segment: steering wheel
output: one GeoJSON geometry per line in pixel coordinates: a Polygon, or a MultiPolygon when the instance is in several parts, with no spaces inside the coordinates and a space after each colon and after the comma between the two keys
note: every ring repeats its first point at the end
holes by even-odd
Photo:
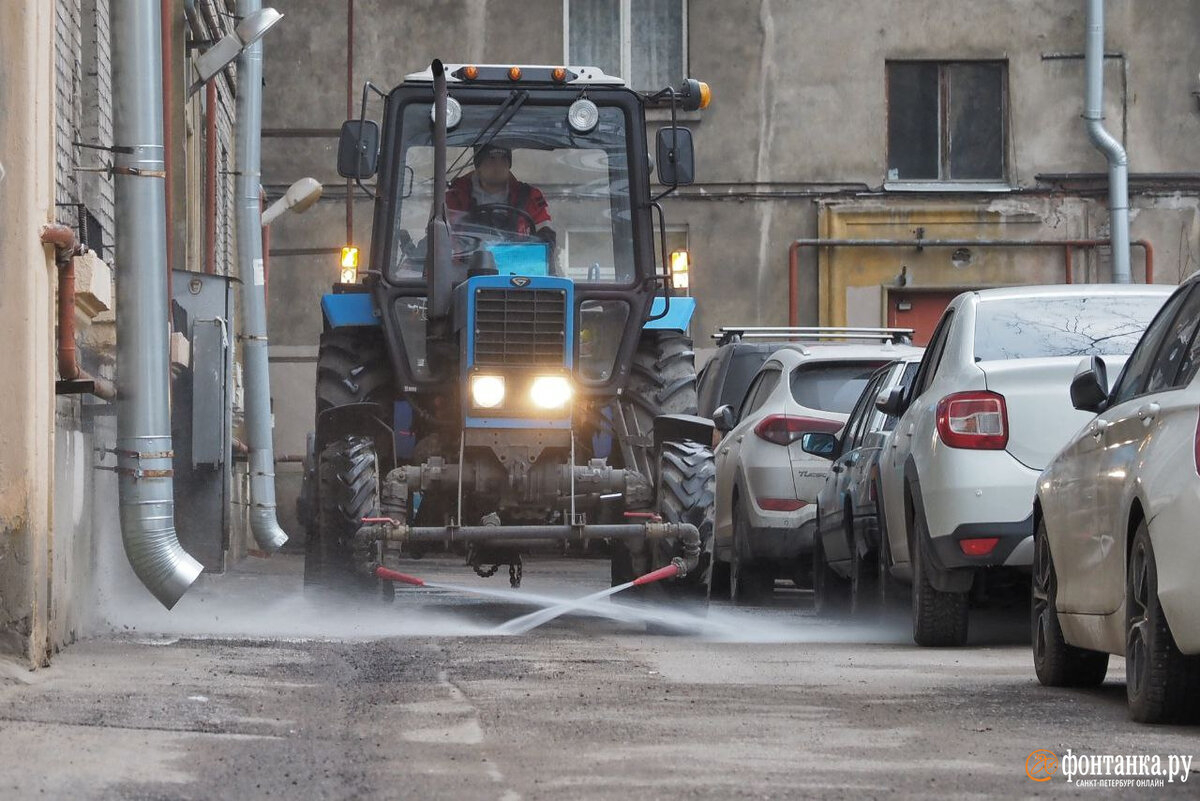
{"type": "MultiPolygon", "coordinates": [[[[512,222],[514,217],[523,219],[527,222],[530,235],[537,230],[537,224],[529,213],[515,206],[504,203],[490,203],[477,206],[472,210],[472,215],[478,222],[494,229],[509,231],[506,223],[512,222]]],[[[511,233],[517,233],[517,225],[511,228],[511,233]]]]}

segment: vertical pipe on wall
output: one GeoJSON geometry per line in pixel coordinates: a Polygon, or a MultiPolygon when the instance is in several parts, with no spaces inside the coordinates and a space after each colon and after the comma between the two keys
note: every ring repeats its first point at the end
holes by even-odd
{"type": "MultiPolygon", "coordinates": [[[[237,218],[239,268],[243,291],[243,331],[245,374],[245,411],[250,479],[250,524],[253,535],[260,548],[273,553],[289,539],[277,522],[274,476],[273,440],[262,242],[260,204],[263,43],[261,39],[244,49],[238,61],[237,218]]],[[[261,0],[238,0],[236,13],[243,18],[262,9],[261,0]]]]}
{"type": "Polygon", "coordinates": [[[1128,199],[1128,161],[1125,149],[1103,126],[1103,66],[1105,33],[1104,0],[1087,0],[1087,28],[1085,48],[1086,91],[1084,116],[1088,135],[1094,146],[1104,154],[1108,162],[1110,221],[1112,248],[1112,269],[1114,283],[1131,283],[1130,260],[1128,199]]]}
{"type": "Polygon", "coordinates": [[[174,526],[172,455],[169,400],[168,328],[163,127],[160,7],[156,0],[111,0],[111,16],[116,208],[118,418],[117,455],[120,513],[124,548],[136,575],[163,605],[171,609],[199,575],[203,567],[180,546],[174,526]]]}
{"type": "Polygon", "coordinates": [[[210,80],[206,85],[205,114],[205,171],[204,182],[205,216],[204,270],[207,274],[216,274],[216,261],[217,183],[217,112],[218,92],[215,80],[210,80]]]}
{"type": "MultiPolygon", "coordinates": [[[[347,33],[346,56],[346,120],[354,118],[354,19],[354,0],[347,0],[347,33]]],[[[354,186],[353,181],[348,179],[346,183],[346,245],[354,245],[354,186]]]]}

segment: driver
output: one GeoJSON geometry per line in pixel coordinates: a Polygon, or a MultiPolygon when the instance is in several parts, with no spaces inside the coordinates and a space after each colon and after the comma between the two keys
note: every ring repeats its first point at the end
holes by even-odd
{"type": "Polygon", "coordinates": [[[450,182],[446,195],[446,204],[452,223],[464,221],[541,239],[549,244],[553,253],[556,243],[556,232],[549,226],[551,218],[544,195],[538,188],[520,181],[511,173],[512,152],[509,148],[492,144],[476,148],[473,159],[475,170],[450,182]]]}

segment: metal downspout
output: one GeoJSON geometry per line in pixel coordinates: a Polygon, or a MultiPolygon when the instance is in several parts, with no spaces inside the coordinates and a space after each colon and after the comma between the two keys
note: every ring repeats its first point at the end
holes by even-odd
{"type": "Polygon", "coordinates": [[[1108,161],[1110,225],[1111,233],[1113,282],[1118,283],[1131,283],[1129,236],[1128,189],[1128,161],[1125,149],[1103,126],[1103,94],[1104,22],[1104,0],[1087,0],[1087,29],[1085,50],[1086,93],[1084,114],[1088,135],[1093,145],[1103,153],[1108,161]]]}
{"type": "MultiPolygon", "coordinates": [[[[246,378],[245,413],[250,479],[250,524],[253,535],[260,548],[270,553],[277,550],[289,539],[277,521],[276,508],[266,313],[260,208],[262,61],[262,40],[243,50],[238,62],[237,77],[238,111],[237,154],[237,230],[239,269],[243,290],[243,354],[246,378]]],[[[261,0],[239,0],[236,13],[243,18],[262,9],[261,0]]]]}
{"type": "Polygon", "coordinates": [[[172,608],[200,574],[203,567],[180,546],[174,526],[172,444],[170,423],[164,167],[160,13],[158,0],[110,0],[113,70],[116,215],[118,406],[117,466],[122,540],[134,573],[164,606],[172,608]]]}

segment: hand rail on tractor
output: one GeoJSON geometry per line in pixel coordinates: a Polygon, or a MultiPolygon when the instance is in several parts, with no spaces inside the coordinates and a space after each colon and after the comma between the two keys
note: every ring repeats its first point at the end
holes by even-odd
{"type": "Polygon", "coordinates": [[[901,344],[910,344],[914,330],[907,328],[840,327],[754,326],[724,326],[710,336],[721,345],[747,339],[782,340],[862,340],[891,342],[901,344]]]}

